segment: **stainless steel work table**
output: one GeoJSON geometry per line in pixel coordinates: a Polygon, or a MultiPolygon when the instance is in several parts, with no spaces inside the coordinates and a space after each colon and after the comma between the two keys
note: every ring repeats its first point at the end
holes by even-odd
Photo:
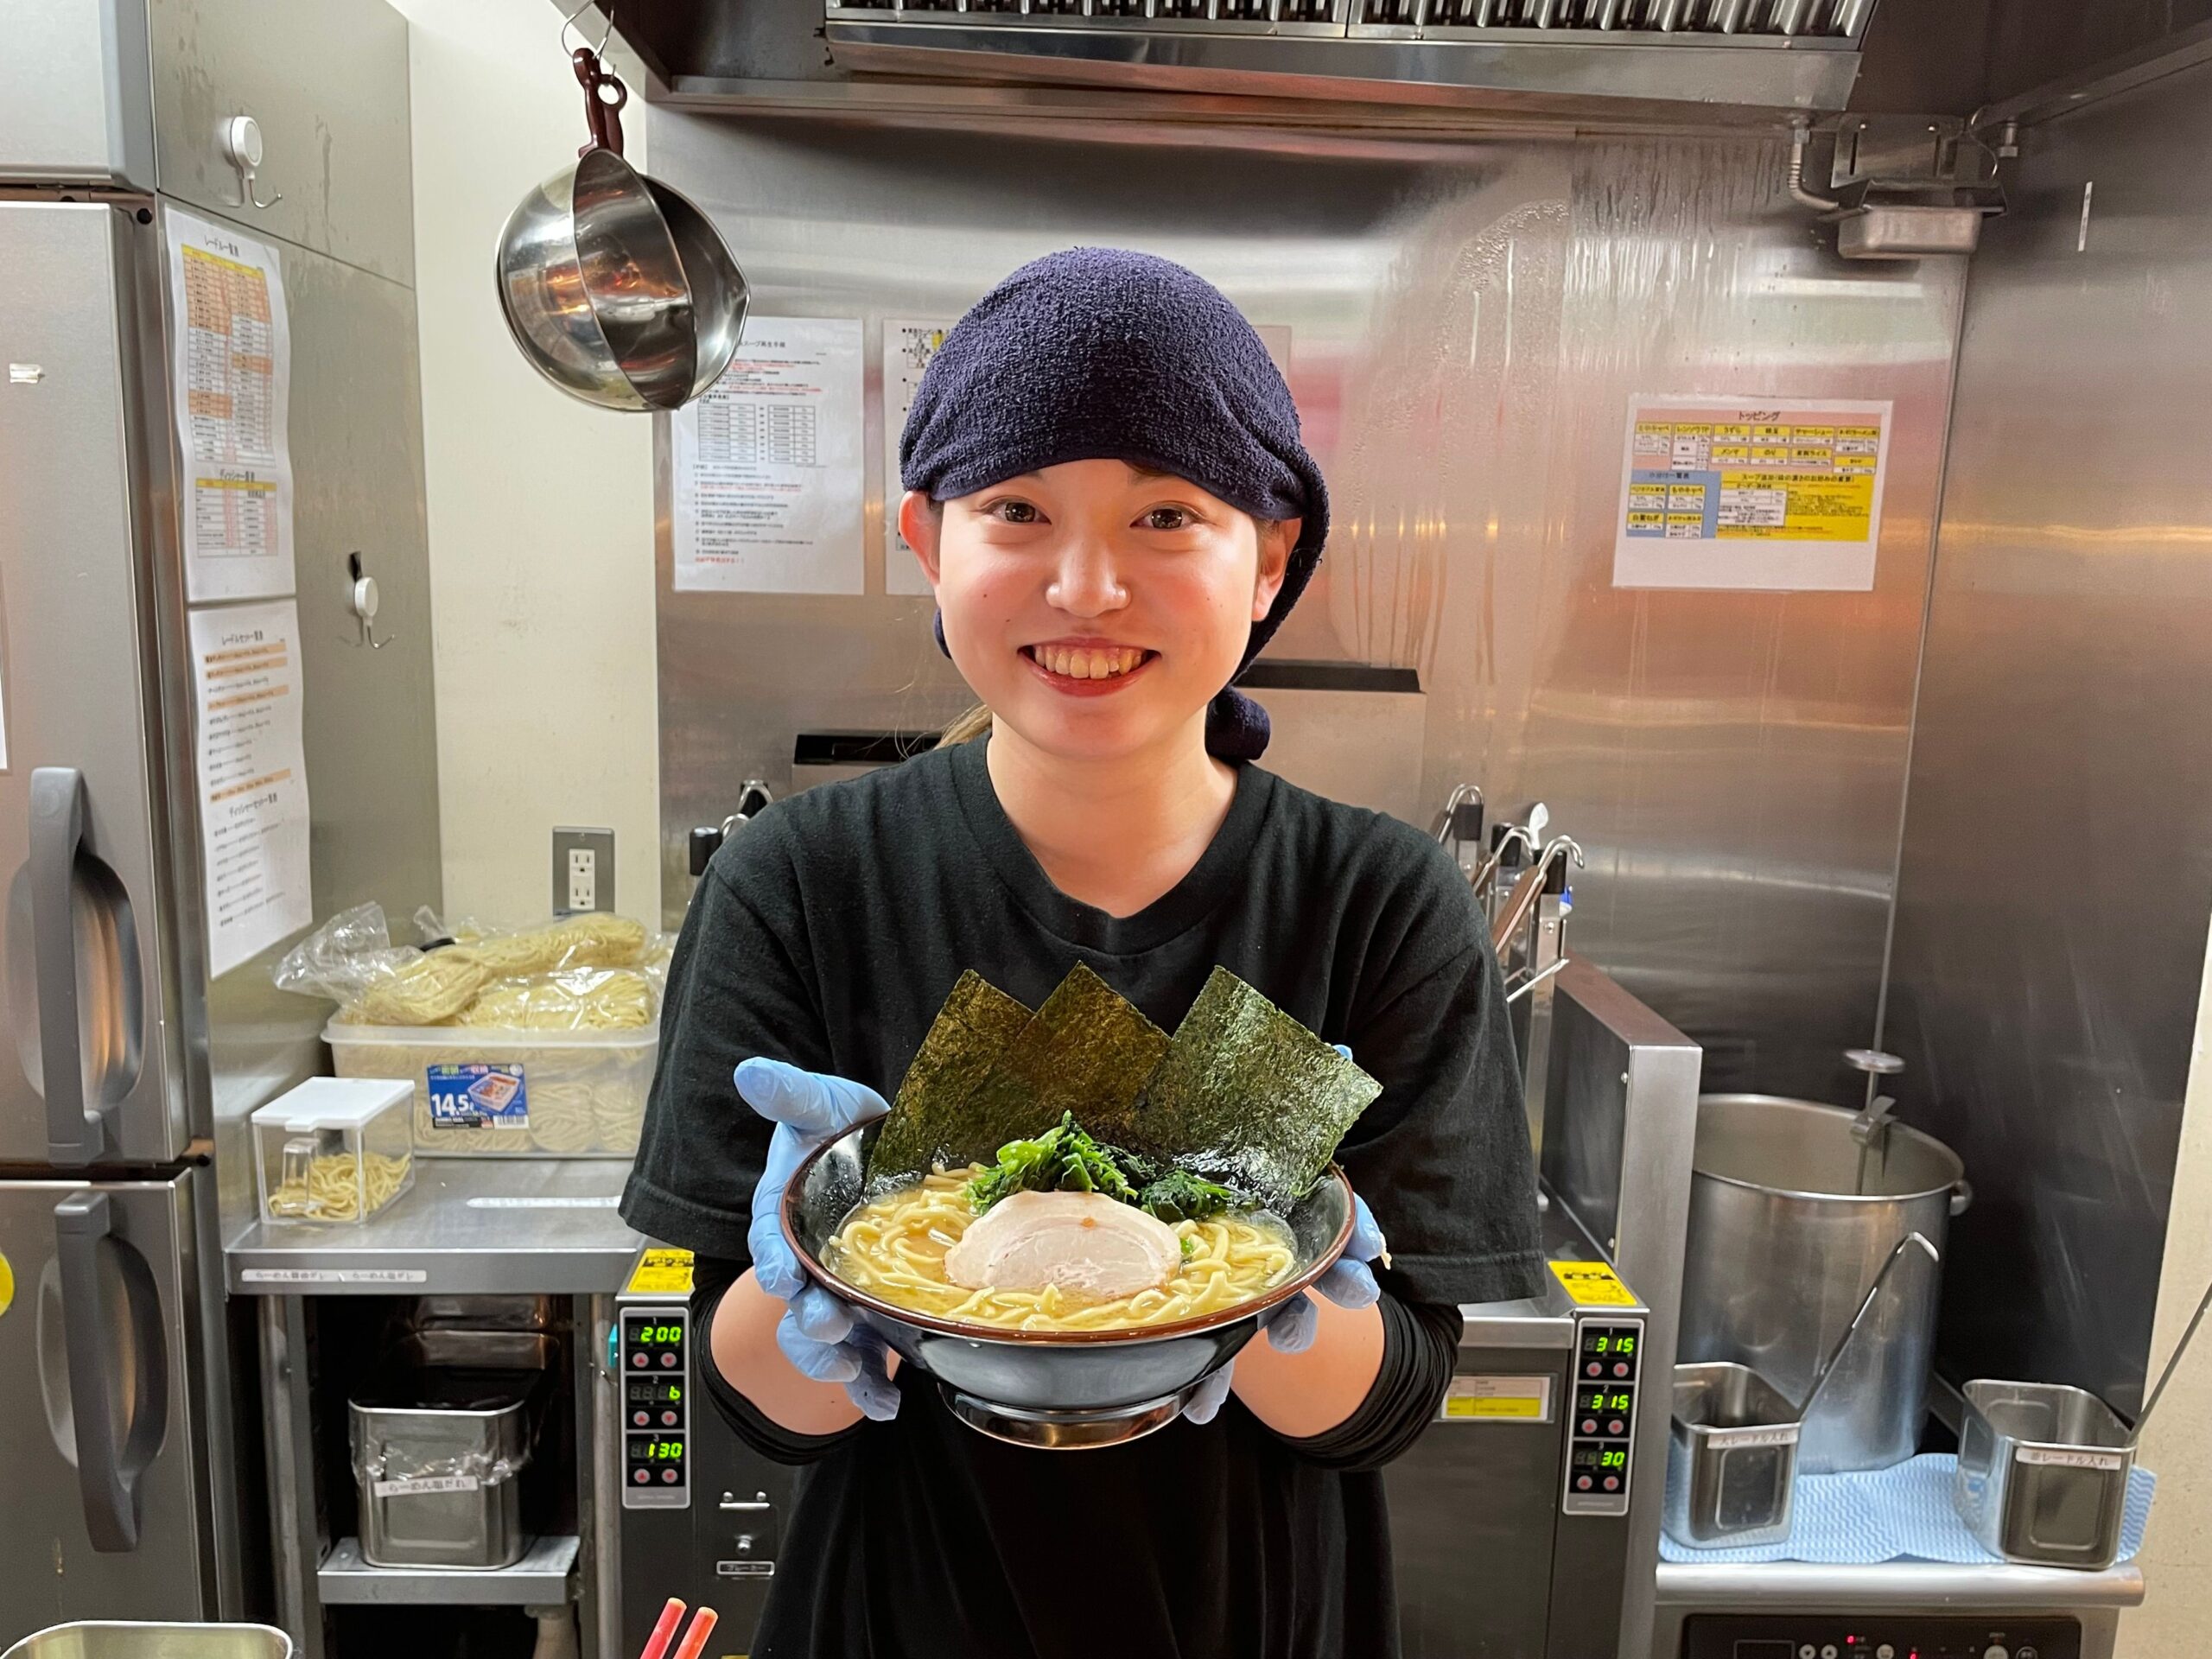
{"type": "MultiPolygon", "coordinates": [[[[630,1168],[627,1159],[418,1159],[411,1190],[363,1224],[325,1226],[255,1219],[236,1234],[226,1251],[226,1280],[232,1294],[257,1298],[269,1482],[280,1618],[302,1659],[323,1659],[325,1605],[400,1603],[539,1605],[575,1599],[582,1659],[600,1659],[592,1455],[594,1309],[620,1289],[644,1240],[621,1220],[615,1207],[630,1168]],[[325,1537],[318,1518],[313,1378],[303,1358],[312,1351],[308,1300],[424,1294],[530,1294],[573,1298],[572,1395],[577,1405],[576,1536],[538,1537],[514,1567],[485,1571],[389,1570],[367,1567],[353,1537],[325,1537]]],[[[344,1411],[344,1387],[327,1378],[321,1409],[344,1411]]],[[[341,1468],[321,1471],[325,1483],[353,1478],[341,1468]]]]}
{"type": "Polygon", "coordinates": [[[643,1239],[618,1216],[615,1206],[630,1167],[629,1160],[417,1159],[412,1189],[363,1223],[333,1225],[254,1220],[226,1250],[226,1283],[232,1294],[271,1296],[347,1294],[509,1294],[588,1295],[615,1292],[643,1239]]]}

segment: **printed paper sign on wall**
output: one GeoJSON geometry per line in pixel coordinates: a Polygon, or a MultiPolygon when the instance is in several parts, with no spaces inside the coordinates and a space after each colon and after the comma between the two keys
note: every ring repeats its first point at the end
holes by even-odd
{"type": "Polygon", "coordinates": [[[862,329],[858,319],[754,317],[747,321],[743,342],[723,374],[702,397],[676,412],[671,423],[674,590],[859,594],[863,591],[862,329]]]}
{"type": "Polygon", "coordinates": [[[1614,586],[1626,588],[1867,591],[1872,588],[1892,407],[1889,402],[1639,395],[1630,399],[1616,531],[1614,586]]]}

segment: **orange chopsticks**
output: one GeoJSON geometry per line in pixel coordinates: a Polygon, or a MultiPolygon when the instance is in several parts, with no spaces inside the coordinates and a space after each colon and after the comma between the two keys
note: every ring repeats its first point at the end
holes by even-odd
{"type": "MultiPolygon", "coordinates": [[[[650,1636],[639,1659],[669,1659],[669,1649],[687,1607],[681,1599],[671,1598],[666,1603],[650,1636]]],[[[673,1656],[673,1659],[698,1659],[719,1619],[716,1611],[703,1605],[696,1610],[673,1656]]]]}

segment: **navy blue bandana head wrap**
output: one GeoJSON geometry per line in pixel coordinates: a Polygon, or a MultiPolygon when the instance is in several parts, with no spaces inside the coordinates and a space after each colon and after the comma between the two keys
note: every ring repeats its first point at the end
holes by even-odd
{"type": "MultiPolygon", "coordinates": [[[[1325,482],[1301,442],[1299,416],[1284,381],[1252,326],[1223,294],[1188,269],[1153,256],[1117,249],[1076,248],[1029,263],[1003,281],[960,319],[925,370],[904,429],[899,454],[903,486],[944,501],[1029,472],[1077,460],[1119,459],[1177,475],[1261,520],[1302,520],[1283,583],[1266,617],[1255,625],[1236,672],[1240,677],[1297,601],[1318,563],[1329,526],[1325,482]]],[[[1230,686],[1208,709],[1207,748],[1219,757],[1237,761],[1258,759],[1269,738],[1267,714],[1230,686]]]]}

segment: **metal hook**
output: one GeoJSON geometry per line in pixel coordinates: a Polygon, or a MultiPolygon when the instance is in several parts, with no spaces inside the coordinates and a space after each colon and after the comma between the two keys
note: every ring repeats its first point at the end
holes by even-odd
{"type": "MultiPolygon", "coordinates": [[[[599,3],[599,0],[583,0],[563,19],[560,37],[562,46],[567,50],[567,37],[577,17],[584,11],[599,3]]],[[[599,43],[591,48],[595,56],[602,56],[613,30],[615,7],[613,0],[607,0],[606,10],[607,27],[599,43]]],[[[582,31],[576,30],[579,40],[584,39],[582,31]]]]}

